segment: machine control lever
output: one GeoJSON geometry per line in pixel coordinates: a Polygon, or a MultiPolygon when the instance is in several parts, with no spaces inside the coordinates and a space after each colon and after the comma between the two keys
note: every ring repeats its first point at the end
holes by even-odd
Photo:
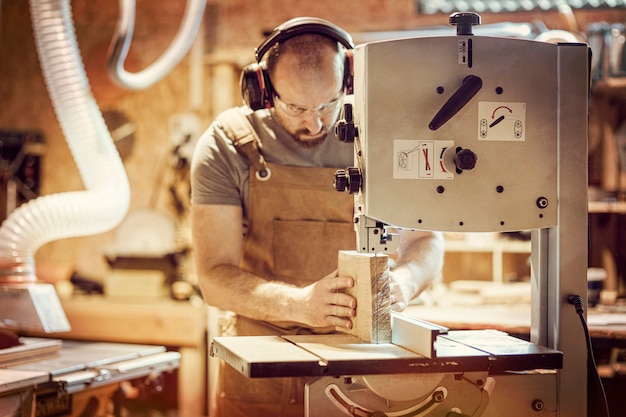
{"type": "Polygon", "coordinates": [[[442,126],[462,109],[474,96],[482,87],[482,80],[480,77],[473,75],[469,75],[464,78],[461,86],[448,100],[442,107],[429,124],[428,126],[430,130],[434,131],[438,129],[442,126]]]}
{"type": "Polygon", "coordinates": [[[337,121],[335,125],[335,133],[338,140],[344,143],[353,143],[355,138],[358,137],[358,130],[355,125],[353,117],[353,111],[352,104],[348,103],[345,103],[343,109],[343,118],[337,121]]]}

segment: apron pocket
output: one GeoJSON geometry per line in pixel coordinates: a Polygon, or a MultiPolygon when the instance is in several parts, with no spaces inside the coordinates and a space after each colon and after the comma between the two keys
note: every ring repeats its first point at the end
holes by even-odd
{"type": "Polygon", "coordinates": [[[327,275],[337,269],[338,250],[354,250],[356,238],[352,223],[346,222],[330,222],[306,220],[286,220],[274,219],[273,224],[273,252],[274,272],[279,276],[292,278],[284,280],[297,285],[307,285],[327,275]]]}

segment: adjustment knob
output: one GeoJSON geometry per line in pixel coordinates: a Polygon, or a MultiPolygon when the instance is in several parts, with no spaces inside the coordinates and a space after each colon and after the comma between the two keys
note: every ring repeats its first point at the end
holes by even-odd
{"type": "Polygon", "coordinates": [[[469,12],[457,12],[449,15],[449,21],[450,25],[456,26],[457,31],[457,35],[473,35],[472,30],[472,25],[481,25],[481,17],[477,13],[469,12]]]}
{"type": "Polygon", "coordinates": [[[337,170],[334,175],[334,187],[336,190],[341,192],[346,191],[350,194],[354,194],[358,192],[361,186],[362,178],[361,174],[358,168],[353,167],[342,170],[337,170]]]}
{"type": "Polygon", "coordinates": [[[455,154],[454,161],[456,168],[457,166],[457,171],[470,170],[474,168],[478,159],[475,153],[469,149],[461,149],[455,154]]]}
{"type": "Polygon", "coordinates": [[[346,170],[340,169],[335,172],[334,177],[333,187],[334,187],[336,191],[342,192],[347,190],[348,184],[348,176],[346,170]]]}

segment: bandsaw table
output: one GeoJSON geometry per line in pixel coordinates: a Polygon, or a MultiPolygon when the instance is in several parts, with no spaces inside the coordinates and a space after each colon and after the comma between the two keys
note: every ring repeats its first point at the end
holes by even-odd
{"type": "Polygon", "coordinates": [[[253,378],[276,377],[309,377],[372,374],[387,374],[447,372],[477,372],[486,371],[498,373],[539,369],[557,369],[562,367],[562,353],[558,351],[527,342],[495,330],[478,331],[453,331],[437,336],[435,343],[436,354],[431,358],[392,343],[372,344],[348,334],[276,336],[214,337],[211,347],[211,355],[222,358],[245,376],[253,378]]]}

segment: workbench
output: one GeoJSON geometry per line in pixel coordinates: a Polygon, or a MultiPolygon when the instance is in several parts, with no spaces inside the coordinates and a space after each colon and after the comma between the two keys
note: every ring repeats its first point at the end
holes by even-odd
{"type": "Polygon", "coordinates": [[[28,410],[34,409],[34,389],[38,384],[42,384],[48,381],[49,377],[47,372],[0,369],[0,415],[5,416],[27,416],[28,410]]]}
{"type": "MultiPolygon", "coordinates": [[[[178,410],[180,415],[203,416],[208,414],[207,404],[208,380],[208,344],[207,339],[208,309],[206,305],[194,305],[190,302],[167,299],[152,299],[141,300],[117,298],[109,298],[97,295],[82,295],[62,298],[61,302],[72,329],[65,333],[57,333],[47,336],[67,340],[78,340],[160,345],[173,348],[180,353],[180,365],[178,369],[178,410]]],[[[41,338],[42,334],[32,334],[41,338]]]]}
{"type": "Polygon", "coordinates": [[[137,380],[141,380],[145,387],[148,380],[155,387],[163,374],[173,372],[179,365],[180,354],[176,352],[167,352],[163,346],[77,341],[63,341],[52,339],[23,338],[20,345],[2,349],[2,360],[0,364],[0,415],[7,416],[34,417],[69,416],[122,415],[122,403],[125,397],[119,395],[123,383],[131,384],[137,380]]]}

